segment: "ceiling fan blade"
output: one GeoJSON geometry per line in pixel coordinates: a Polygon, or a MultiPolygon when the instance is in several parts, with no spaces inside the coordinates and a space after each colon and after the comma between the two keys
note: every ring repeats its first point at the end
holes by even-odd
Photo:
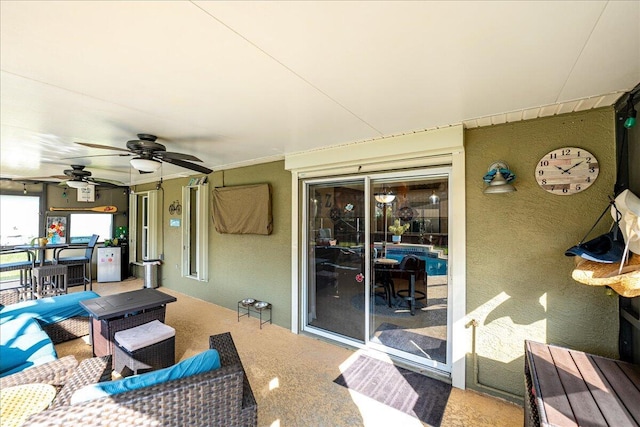
{"type": "Polygon", "coordinates": [[[122,157],[126,157],[133,156],[133,154],[105,154],[103,155],[93,155],[83,156],[71,157],[60,159],[63,160],[69,160],[86,158],[99,157],[104,157],[108,156],[111,157],[115,156],[122,157]]]}
{"type": "Polygon", "coordinates": [[[200,165],[181,160],[169,158],[165,158],[161,160],[163,160],[168,163],[178,166],[205,174],[209,174],[213,172],[213,170],[200,165]]]}
{"type": "Polygon", "coordinates": [[[202,162],[202,160],[192,155],[188,154],[173,152],[158,152],[153,155],[162,159],[183,160],[202,162]]]}
{"type": "Polygon", "coordinates": [[[64,175],[56,175],[54,176],[47,176],[33,177],[15,178],[11,178],[12,181],[16,181],[20,182],[24,181],[45,182],[51,182],[64,181],[68,179],[68,177],[64,175]]]}
{"type": "Polygon", "coordinates": [[[85,180],[87,181],[101,186],[108,187],[116,187],[123,186],[126,185],[122,182],[115,180],[96,178],[89,177],[85,180]]]}
{"type": "Polygon", "coordinates": [[[119,151],[128,152],[129,152],[129,150],[116,147],[109,146],[98,144],[80,142],[76,142],[76,144],[77,144],[92,148],[106,149],[119,151]]]}

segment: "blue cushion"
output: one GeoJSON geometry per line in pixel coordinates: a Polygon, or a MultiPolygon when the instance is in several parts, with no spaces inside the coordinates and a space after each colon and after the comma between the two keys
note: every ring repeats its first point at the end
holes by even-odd
{"type": "Polygon", "coordinates": [[[56,359],[57,355],[53,343],[46,333],[41,328],[36,320],[28,316],[23,316],[0,325],[0,377],[5,376],[32,366],[36,366],[56,359]]]}
{"type": "Polygon", "coordinates": [[[44,325],[55,323],[77,316],[87,316],[88,314],[79,304],[80,301],[99,297],[98,294],[92,291],[83,291],[52,297],[26,301],[6,306],[0,309],[0,324],[17,318],[24,314],[28,314],[42,322],[44,325]]]}
{"type": "Polygon", "coordinates": [[[154,385],[210,371],[221,367],[220,358],[217,350],[210,349],[190,358],[184,360],[170,367],[139,375],[132,376],[124,379],[93,384],[84,387],[76,391],[71,398],[71,404],[73,404],[108,396],[154,385]]]}

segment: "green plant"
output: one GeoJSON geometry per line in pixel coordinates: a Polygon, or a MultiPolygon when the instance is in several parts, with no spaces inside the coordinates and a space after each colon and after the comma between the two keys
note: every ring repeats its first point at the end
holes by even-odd
{"type": "Polygon", "coordinates": [[[119,243],[117,238],[112,238],[114,239],[105,239],[104,242],[104,247],[118,246],[118,242],[119,243]]]}
{"type": "Polygon", "coordinates": [[[399,219],[394,220],[394,224],[388,227],[389,231],[393,233],[395,235],[400,236],[406,231],[409,229],[410,225],[409,223],[402,225],[399,219]]]}

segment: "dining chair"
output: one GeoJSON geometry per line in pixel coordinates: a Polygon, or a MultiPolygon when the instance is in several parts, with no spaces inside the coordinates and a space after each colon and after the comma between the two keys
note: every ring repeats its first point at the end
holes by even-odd
{"type": "Polygon", "coordinates": [[[410,289],[397,290],[396,294],[404,298],[408,298],[410,297],[416,300],[424,299],[426,305],[427,293],[427,282],[426,261],[413,254],[408,254],[403,257],[397,270],[399,270],[392,273],[392,277],[405,279],[409,282],[411,273],[415,275],[415,283],[416,287],[421,281],[424,286],[424,291],[414,289],[414,296],[409,295],[410,289]]]}
{"type": "Polygon", "coordinates": [[[89,290],[92,290],[92,271],[91,269],[93,252],[98,240],[99,236],[95,234],[91,236],[87,245],[70,245],[57,251],[54,256],[54,264],[58,264],[67,265],[70,270],[75,266],[82,267],[83,274],[82,283],[76,283],[73,280],[74,275],[71,271],[68,275],[71,277],[69,285],[73,286],[83,284],[84,286],[84,290],[87,290],[87,285],[89,285],[89,290]],[[70,249],[80,249],[85,247],[85,253],[81,256],[74,256],[62,257],[61,254],[70,249]]]}

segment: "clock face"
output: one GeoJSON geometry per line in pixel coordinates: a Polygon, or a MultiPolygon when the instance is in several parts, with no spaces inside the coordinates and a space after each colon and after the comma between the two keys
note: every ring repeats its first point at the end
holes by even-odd
{"type": "Polygon", "coordinates": [[[562,195],[568,195],[575,194],[584,190],[593,184],[598,176],[599,170],[598,160],[589,152],[583,149],[575,147],[564,147],[552,151],[546,154],[538,163],[535,172],[536,179],[541,188],[553,194],[562,195]]]}

